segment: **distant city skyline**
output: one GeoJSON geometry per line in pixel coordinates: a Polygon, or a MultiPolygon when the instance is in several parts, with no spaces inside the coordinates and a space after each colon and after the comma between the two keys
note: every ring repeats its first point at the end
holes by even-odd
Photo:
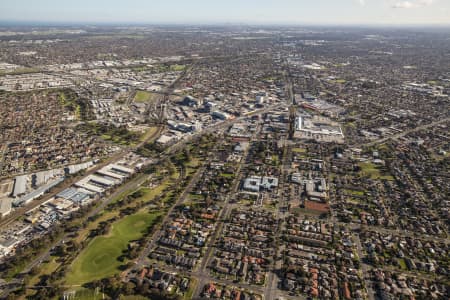
{"type": "Polygon", "coordinates": [[[162,1],[142,0],[130,0],[126,1],[112,0],[79,0],[75,1],[49,0],[16,0],[12,1],[0,0],[0,22],[51,23],[86,23],[173,24],[222,24],[226,23],[241,24],[320,25],[450,25],[450,0],[297,0],[229,0],[225,1],[205,0],[166,0],[162,1]]]}

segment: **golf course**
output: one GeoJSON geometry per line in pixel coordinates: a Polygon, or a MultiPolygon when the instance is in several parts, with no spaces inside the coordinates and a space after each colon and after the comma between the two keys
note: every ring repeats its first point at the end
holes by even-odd
{"type": "Polygon", "coordinates": [[[118,268],[123,263],[117,259],[127,247],[128,243],[133,240],[141,238],[145,232],[147,228],[153,224],[159,214],[157,213],[145,213],[141,212],[128,216],[113,224],[111,231],[108,235],[94,238],[75,260],[71,266],[71,270],[66,279],[67,284],[74,285],[79,285],[94,280],[100,279],[121,272],[118,268]]]}

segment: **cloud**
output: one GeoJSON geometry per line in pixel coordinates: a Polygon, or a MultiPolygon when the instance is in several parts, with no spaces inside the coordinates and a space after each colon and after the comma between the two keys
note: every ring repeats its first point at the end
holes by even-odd
{"type": "Polygon", "coordinates": [[[420,5],[424,6],[428,6],[432,4],[433,4],[434,0],[420,0],[422,1],[418,1],[420,5]]]}
{"type": "Polygon", "coordinates": [[[418,6],[414,3],[410,1],[403,1],[395,3],[392,7],[395,8],[400,8],[405,9],[417,7],[418,6]]]}
{"type": "Polygon", "coordinates": [[[416,1],[401,1],[396,3],[392,5],[392,8],[404,9],[417,8],[418,8],[431,5],[433,4],[434,0],[418,0],[416,1]]]}
{"type": "Polygon", "coordinates": [[[366,2],[365,0],[359,0],[357,1],[361,6],[365,6],[366,2]]]}

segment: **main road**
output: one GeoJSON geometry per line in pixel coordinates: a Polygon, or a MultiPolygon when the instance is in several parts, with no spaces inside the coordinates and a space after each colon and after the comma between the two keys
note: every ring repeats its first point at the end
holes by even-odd
{"type": "Polygon", "coordinates": [[[59,193],[71,186],[76,182],[82,178],[95,173],[99,170],[107,165],[115,162],[123,158],[125,154],[138,148],[145,144],[145,143],[153,140],[162,132],[162,127],[159,127],[157,131],[152,135],[147,138],[147,139],[132,147],[126,147],[117,152],[112,156],[106,159],[100,163],[96,165],[90,169],[82,175],[79,175],[69,179],[67,179],[61,184],[52,190],[52,192],[48,193],[43,197],[41,199],[32,201],[31,203],[25,206],[16,209],[8,216],[0,220],[0,227],[4,227],[10,224],[15,221],[22,216],[28,211],[32,210],[38,207],[47,201],[54,197],[59,193]]]}
{"type": "Polygon", "coordinates": [[[368,147],[383,143],[389,140],[394,140],[405,136],[411,133],[430,128],[437,125],[448,122],[450,121],[450,117],[448,117],[428,124],[422,125],[412,129],[396,134],[386,137],[362,144],[354,145],[352,146],[364,147],[368,147]]]}
{"type": "Polygon", "coordinates": [[[143,250],[136,261],[136,268],[141,268],[145,265],[145,261],[147,257],[150,253],[156,242],[160,239],[161,235],[161,227],[165,225],[169,220],[175,208],[180,205],[184,202],[188,194],[199,180],[201,175],[204,171],[204,167],[200,167],[197,171],[178,199],[169,209],[159,226],[155,229],[150,241],[143,250]]]}

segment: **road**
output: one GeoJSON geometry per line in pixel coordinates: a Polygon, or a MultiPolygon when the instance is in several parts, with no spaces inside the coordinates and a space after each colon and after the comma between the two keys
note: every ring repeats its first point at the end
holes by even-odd
{"type": "MultiPolygon", "coordinates": [[[[247,148],[243,154],[242,159],[237,168],[235,172],[236,176],[231,186],[230,191],[227,195],[224,201],[222,209],[217,219],[217,223],[212,238],[207,241],[206,248],[206,252],[202,259],[199,267],[197,273],[202,279],[198,281],[196,288],[193,294],[195,296],[199,296],[202,291],[203,286],[208,282],[212,280],[210,276],[204,275],[209,273],[207,270],[208,265],[213,256],[216,243],[219,236],[222,232],[224,222],[229,216],[233,207],[230,203],[230,199],[235,196],[241,179],[240,175],[242,167],[245,163],[248,154],[249,148],[247,148]]],[[[220,282],[215,279],[214,280],[216,282],[220,282]]],[[[230,285],[230,282],[225,283],[230,285]]]]}
{"type": "Polygon", "coordinates": [[[370,268],[363,260],[364,254],[362,246],[358,234],[353,234],[352,237],[355,242],[359,258],[360,258],[361,267],[362,275],[367,292],[368,299],[370,300],[374,300],[375,298],[375,293],[372,288],[372,283],[369,279],[369,268],[370,268]]]}
{"type": "MultiPolygon", "coordinates": [[[[289,165],[287,160],[288,156],[287,149],[287,138],[283,138],[283,144],[284,148],[283,155],[281,162],[281,171],[278,188],[278,201],[276,209],[276,218],[279,222],[274,237],[274,244],[278,245],[281,239],[281,233],[285,225],[285,213],[280,217],[280,211],[281,207],[285,206],[283,194],[284,186],[284,179],[287,174],[289,174],[289,165]]],[[[264,293],[265,299],[275,299],[277,295],[276,292],[279,291],[278,286],[278,278],[275,272],[277,268],[277,259],[282,248],[278,247],[275,250],[275,256],[267,277],[266,287],[264,293]]],[[[290,76],[289,65],[286,62],[287,71],[284,72],[284,76],[286,84],[287,103],[290,110],[289,138],[292,138],[294,129],[295,116],[298,110],[294,109],[295,101],[293,86],[290,76]]]]}
{"type": "MultiPolygon", "coordinates": [[[[204,285],[201,285],[200,282],[216,282],[223,285],[239,287],[240,288],[255,291],[263,295],[265,290],[261,287],[243,283],[235,283],[230,280],[222,279],[215,279],[217,278],[212,279],[207,273],[203,273],[200,271],[190,271],[185,269],[179,268],[169,265],[162,265],[157,267],[166,272],[174,273],[178,273],[182,276],[190,277],[194,278],[198,280],[197,287],[199,286],[197,295],[199,295],[203,289],[204,285]]],[[[199,299],[195,292],[193,299],[199,299]]]]}
{"type": "MultiPolygon", "coordinates": [[[[426,241],[430,241],[439,242],[443,243],[448,244],[450,243],[450,239],[441,237],[433,236],[416,232],[412,232],[407,230],[388,228],[382,227],[380,226],[364,225],[364,230],[368,231],[372,231],[388,235],[396,235],[401,237],[410,238],[420,239],[426,241]]],[[[355,223],[333,222],[337,225],[347,227],[353,231],[357,231],[361,229],[361,224],[355,223]]]]}
{"type": "MultiPolygon", "coordinates": [[[[137,175],[137,176],[118,188],[111,194],[109,196],[102,198],[100,204],[92,211],[87,214],[85,218],[86,220],[104,210],[107,205],[113,200],[120,195],[127,191],[136,189],[144,183],[149,177],[148,175],[142,173],[137,175]]],[[[42,261],[49,257],[50,249],[55,246],[59,245],[63,241],[68,239],[68,234],[67,234],[56,242],[44,253],[30,263],[22,272],[24,274],[29,272],[32,268],[36,266],[42,261]]],[[[91,171],[93,173],[97,171],[102,166],[100,166],[91,171]]],[[[120,159],[123,155],[121,153],[120,159]]]]}
{"type": "MultiPolygon", "coordinates": [[[[5,226],[14,221],[29,210],[37,207],[57,194],[70,186],[75,182],[88,175],[94,173],[103,167],[122,158],[126,153],[143,145],[160,133],[161,129],[153,136],[133,147],[128,147],[115,154],[103,162],[97,165],[82,176],[75,177],[71,180],[64,182],[64,184],[38,201],[34,201],[29,205],[25,207],[17,209],[14,214],[9,218],[5,219],[0,222],[0,226],[5,226]]],[[[166,149],[162,154],[156,164],[185,146],[185,144],[207,133],[216,133],[225,129],[229,126],[246,118],[251,115],[264,113],[274,109],[278,105],[274,105],[263,109],[255,111],[244,117],[237,118],[215,124],[196,134],[191,135],[166,149]]],[[[141,174],[125,184],[119,187],[110,195],[101,200],[101,204],[87,215],[86,219],[97,214],[105,208],[115,197],[128,190],[135,189],[141,185],[149,176],[141,174]]],[[[21,274],[26,274],[33,268],[37,266],[43,261],[49,258],[50,254],[50,249],[68,239],[68,233],[51,245],[45,252],[40,255],[25,267],[21,274]]],[[[200,178],[202,168],[200,168],[187,186],[177,202],[169,210],[164,220],[161,224],[167,222],[174,208],[183,202],[188,192],[200,178]]],[[[137,263],[142,264],[144,260],[148,255],[158,237],[159,231],[156,231],[152,238],[152,242],[143,252],[137,263]]],[[[225,207],[226,209],[222,210],[221,216],[226,215],[225,212],[228,213],[229,208],[225,207]]],[[[12,290],[5,290],[0,296],[1,297],[6,295],[12,290]]],[[[207,259],[203,264],[203,269],[206,268],[207,259]]],[[[216,239],[220,229],[216,233],[216,239]]]]}
{"type": "MultiPolygon", "coordinates": [[[[87,214],[84,218],[86,220],[102,211],[108,204],[118,196],[123,193],[129,190],[137,189],[141,185],[148,179],[148,175],[144,174],[139,174],[139,175],[123,185],[116,190],[108,196],[102,199],[100,204],[93,210],[87,214]]],[[[65,241],[69,239],[69,234],[65,234],[64,236],[52,244],[42,253],[25,267],[23,271],[19,274],[19,278],[26,274],[33,268],[39,265],[43,261],[47,260],[50,256],[51,249],[61,244],[65,241]]],[[[0,298],[6,297],[13,289],[7,289],[0,294],[0,298]]]]}
{"type": "MultiPolygon", "coordinates": [[[[111,194],[108,196],[103,198],[98,206],[92,211],[87,214],[84,219],[86,220],[102,211],[113,200],[118,196],[127,191],[136,189],[144,183],[148,179],[148,175],[144,174],[138,174],[137,176],[118,188],[111,194]]],[[[131,150],[129,147],[117,153],[102,163],[96,166],[83,175],[64,183],[64,185],[45,197],[40,201],[35,201],[29,206],[24,207],[16,211],[16,213],[23,211],[23,213],[40,205],[46,201],[71,185],[82,177],[92,174],[104,166],[113,162],[121,159],[127,152],[131,150]]],[[[18,277],[22,277],[23,275],[27,273],[33,268],[39,265],[43,261],[49,258],[51,249],[56,246],[59,245],[69,238],[69,234],[66,234],[47,248],[47,250],[42,253],[25,267],[18,277]]],[[[160,133],[161,127],[155,134],[139,144],[135,146],[135,148],[139,147],[150,140],[154,139],[160,133]]],[[[1,292],[0,298],[6,297],[13,289],[6,289],[1,292]]],[[[3,220],[3,224],[8,224],[16,220],[20,215],[7,220],[3,220]]],[[[163,156],[156,164],[161,161],[168,156],[163,156]]],[[[18,282],[22,282],[20,278],[18,282]]]]}
{"type": "MultiPolygon", "coordinates": [[[[181,194],[175,204],[172,205],[164,218],[160,224],[164,226],[170,219],[174,209],[178,206],[185,202],[189,193],[191,192],[193,188],[198,182],[201,178],[201,176],[204,172],[206,167],[210,161],[208,158],[208,161],[204,163],[196,172],[192,177],[190,181],[181,194]]],[[[137,268],[141,268],[145,265],[146,259],[154,247],[156,242],[160,239],[161,235],[161,230],[156,229],[151,239],[151,242],[144,248],[136,262],[137,268]]],[[[166,153],[170,153],[176,149],[180,147],[175,147],[171,150],[166,153]]],[[[215,150],[218,144],[217,143],[212,152],[215,150]]],[[[184,144],[189,140],[183,140],[184,144]]]]}
{"type": "Polygon", "coordinates": [[[275,252],[275,256],[270,270],[267,279],[266,287],[264,295],[268,299],[275,299],[277,295],[274,295],[274,292],[278,291],[278,278],[276,272],[278,263],[278,257],[281,257],[281,247],[277,246],[281,244],[281,234],[285,226],[285,213],[280,214],[281,207],[285,206],[284,199],[284,186],[285,182],[284,179],[289,173],[288,161],[287,142],[286,137],[283,140],[284,149],[282,158],[281,163],[281,172],[279,177],[278,194],[278,201],[276,209],[276,218],[278,222],[277,228],[274,237],[274,244],[277,245],[275,252]]]}
{"type": "MultiPolygon", "coordinates": [[[[79,180],[88,175],[93,174],[105,166],[109,164],[117,161],[121,159],[125,154],[129,152],[137,149],[141,147],[147,143],[156,139],[161,134],[164,127],[163,125],[160,125],[155,133],[145,139],[136,145],[132,146],[124,147],[119,151],[99,164],[95,165],[92,169],[88,170],[85,174],[66,180],[58,187],[51,192],[46,194],[45,196],[38,200],[33,201],[29,204],[23,207],[19,207],[6,217],[0,220],[0,227],[4,227],[18,219],[20,217],[24,215],[24,213],[37,207],[41,205],[61,192],[72,185],[75,182],[79,180]]],[[[186,73],[185,71],[180,77],[163,92],[165,95],[169,95],[173,90],[175,85],[186,73]]],[[[160,113],[160,118],[164,118],[163,111],[162,109],[160,113]]],[[[162,100],[167,102],[167,99],[162,100]]],[[[0,154],[4,153],[2,150],[0,154]]]]}
{"type": "MultiPolygon", "coordinates": [[[[70,181],[66,183],[55,191],[45,197],[39,201],[35,201],[30,205],[17,210],[16,211],[17,213],[22,211],[22,215],[15,215],[14,217],[5,219],[0,222],[0,226],[4,226],[14,221],[29,210],[37,207],[71,185],[83,177],[94,173],[103,167],[113,162],[121,159],[127,151],[132,151],[132,147],[128,147],[91,169],[84,175],[70,181]]],[[[159,161],[161,161],[166,158],[171,154],[177,151],[185,146],[185,144],[204,134],[212,132],[217,132],[226,128],[235,122],[239,121],[241,119],[234,119],[227,122],[218,123],[214,128],[208,128],[204,131],[196,135],[193,135],[186,139],[184,139],[173,145],[164,152],[159,161]]],[[[135,181],[144,175],[142,173],[139,177],[120,187],[111,195],[103,200],[101,204],[93,211],[88,216],[93,216],[105,208],[111,201],[115,197],[124,191],[136,188],[145,181],[145,179],[137,182],[135,181]]],[[[32,262],[25,270],[30,270],[46,257],[46,252],[32,262]]],[[[155,138],[156,135],[159,135],[159,130],[155,135],[142,142],[134,147],[133,148],[138,148],[150,140],[155,138]]],[[[188,187],[195,184],[193,179],[188,187]]],[[[58,245],[63,239],[53,244],[58,245]]],[[[176,205],[174,205],[169,212],[168,216],[172,210],[176,205]]],[[[266,111],[268,108],[260,111],[266,111]]],[[[183,192],[186,193],[187,189],[183,192]]],[[[180,199],[184,198],[183,195],[180,199]]]]}
{"type": "MultiPolygon", "coordinates": [[[[196,172],[189,183],[184,190],[176,202],[176,203],[172,205],[166,214],[164,218],[160,224],[160,226],[164,226],[170,219],[173,212],[176,207],[182,204],[185,200],[188,194],[197,183],[200,178],[200,176],[203,172],[205,168],[201,166],[196,172]]],[[[160,239],[161,235],[161,228],[155,228],[153,235],[152,235],[150,243],[144,248],[139,257],[136,261],[136,268],[142,268],[145,264],[146,259],[154,247],[156,242],[160,239]]]]}
{"type": "Polygon", "coordinates": [[[379,144],[383,143],[389,140],[394,140],[405,136],[411,133],[430,128],[437,125],[448,122],[450,121],[450,117],[440,120],[424,125],[419,126],[413,129],[407,130],[403,132],[379,139],[366,143],[363,144],[353,145],[353,147],[370,147],[379,144]]]}
{"type": "MultiPolygon", "coordinates": [[[[212,280],[210,276],[206,276],[205,274],[209,274],[207,267],[214,253],[215,246],[218,238],[222,231],[225,219],[227,219],[231,211],[232,207],[229,202],[232,194],[234,195],[240,181],[240,176],[236,176],[235,181],[231,189],[224,202],[224,206],[219,215],[217,219],[217,222],[214,233],[211,239],[207,243],[206,248],[206,252],[201,261],[200,266],[197,272],[197,276],[201,276],[202,280],[199,280],[193,295],[195,296],[200,294],[204,285],[208,282],[212,280]]],[[[240,164],[235,174],[239,174],[242,164],[240,164]]],[[[214,282],[218,282],[215,278],[214,282]]],[[[225,283],[229,285],[229,282],[225,283]]]]}
{"type": "Polygon", "coordinates": [[[0,227],[4,227],[11,223],[15,221],[22,216],[28,211],[36,208],[57,195],[59,193],[71,186],[76,182],[87,176],[95,173],[99,170],[107,165],[117,161],[123,158],[125,154],[131,151],[140,147],[150,140],[154,140],[161,132],[162,128],[160,127],[154,134],[134,147],[128,147],[124,148],[110,157],[98,164],[93,167],[83,174],[65,180],[62,184],[57,187],[52,189],[52,192],[48,193],[43,197],[41,199],[32,201],[31,203],[25,206],[17,208],[8,216],[0,220],[0,227]]]}
{"type": "MultiPolygon", "coordinates": [[[[96,215],[105,209],[106,206],[112,202],[112,201],[123,193],[128,191],[135,190],[145,182],[149,177],[148,175],[144,174],[139,174],[138,176],[130,181],[123,185],[107,197],[103,198],[98,206],[92,211],[87,214],[84,218],[86,220],[96,215]]],[[[66,234],[61,240],[55,243],[56,246],[63,241],[69,239],[69,234],[66,234]]],[[[27,273],[33,266],[28,266],[23,273],[27,273]]],[[[48,258],[47,256],[43,258],[48,258]]],[[[44,259],[40,259],[41,261],[44,259]]],[[[39,261],[39,259],[36,260],[39,261]]]]}

